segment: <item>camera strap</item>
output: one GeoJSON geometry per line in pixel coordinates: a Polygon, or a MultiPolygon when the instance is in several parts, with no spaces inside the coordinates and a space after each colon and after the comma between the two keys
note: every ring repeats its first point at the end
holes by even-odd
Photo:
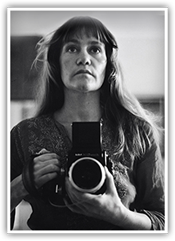
{"type": "Polygon", "coordinates": [[[40,191],[36,188],[34,183],[33,168],[33,160],[36,155],[32,155],[30,160],[28,161],[24,167],[22,174],[22,178],[23,184],[28,193],[32,196],[37,197],[41,197],[42,195],[40,191]]]}

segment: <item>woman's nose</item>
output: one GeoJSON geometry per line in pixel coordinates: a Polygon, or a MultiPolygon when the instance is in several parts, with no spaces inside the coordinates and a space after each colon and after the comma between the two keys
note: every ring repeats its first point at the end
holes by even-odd
{"type": "Polygon", "coordinates": [[[85,65],[90,65],[91,63],[91,59],[88,53],[84,51],[80,53],[77,59],[77,65],[82,65],[80,64],[85,65]]]}

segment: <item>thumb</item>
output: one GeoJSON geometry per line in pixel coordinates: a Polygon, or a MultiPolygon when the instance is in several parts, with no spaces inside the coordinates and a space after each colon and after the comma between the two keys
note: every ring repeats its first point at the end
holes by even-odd
{"type": "Polygon", "coordinates": [[[106,177],[106,185],[107,191],[106,189],[106,194],[110,193],[111,194],[116,194],[116,189],[113,176],[112,175],[109,171],[107,167],[105,165],[104,169],[105,167],[106,177]]]}

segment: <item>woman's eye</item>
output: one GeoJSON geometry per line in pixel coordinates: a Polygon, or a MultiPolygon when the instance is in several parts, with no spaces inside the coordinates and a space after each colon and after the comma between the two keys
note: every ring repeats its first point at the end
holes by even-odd
{"type": "Polygon", "coordinates": [[[72,53],[76,53],[78,51],[76,47],[75,46],[71,46],[67,48],[67,52],[72,53]]]}
{"type": "Polygon", "coordinates": [[[97,54],[101,52],[101,49],[97,47],[91,47],[91,50],[90,48],[91,53],[97,54]]]}

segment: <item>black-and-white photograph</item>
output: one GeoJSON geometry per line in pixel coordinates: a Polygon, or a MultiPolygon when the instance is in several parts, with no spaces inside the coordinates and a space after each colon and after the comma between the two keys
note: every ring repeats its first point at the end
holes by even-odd
{"type": "Polygon", "coordinates": [[[167,28],[168,8],[112,8],[66,9],[8,8],[8,15],[9,82],[10,88],[10,122],[9,126],[10,138],[10,158],[8,167],[9,179],[9,210],[8,225],[9,233],[16,233],[23,231],[27,233],[38,232],[108,232],[114,233],[121,232],[159,232],[163,233],[167,231],[166,174],[167,167],[166,138],[167,59],[167,28]]]}

